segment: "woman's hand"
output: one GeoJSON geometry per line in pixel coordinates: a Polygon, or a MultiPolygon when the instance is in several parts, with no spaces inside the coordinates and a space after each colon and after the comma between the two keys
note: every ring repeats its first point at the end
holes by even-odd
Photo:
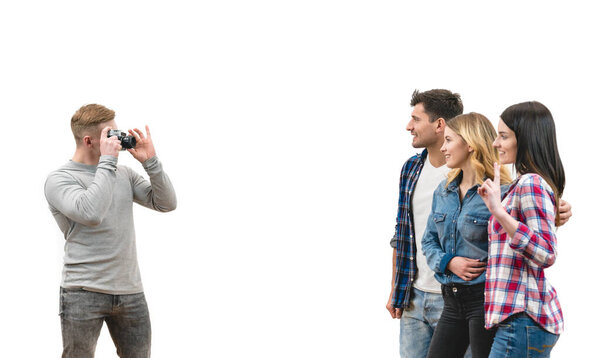
{"type": "Polygon", "coordinates": [[[478,189],[478,193],[481,197],[488,208],[490,210],[491,214],[496,216],[504,210],[501,203],[500,171],[500,165],[494,162],[494,180],[487,179],[478,189]]]}
{"type": "Polygon", "coordinates": [[[452,258],[448,264],[447,269],[452,272],[460,278],[465,281],[470,281],[476,278],[482,274],[485,271],[487,263],[481,261],[464,257],[457,256],[452,258]]]}

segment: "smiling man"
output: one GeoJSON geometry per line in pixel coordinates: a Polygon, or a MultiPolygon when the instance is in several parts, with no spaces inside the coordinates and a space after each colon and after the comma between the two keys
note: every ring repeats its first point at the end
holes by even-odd
{"type": "Polygon", "coordinates": [[[445,179],[449,170],[445,164],[445,159],[440,150],[444,139],[445,121],[463,112],[463,106],[460,95],[444,89],[436,89],[424,92],[414,91],[410,104],[414,107],[406,129],[413,135],[412,144],[413,148],[425,148],[422,152],[410,158],[403,166],[400,181],[400,193],[396,229],[390,245],[394,248],[392,287],[386,307],[393,318],[400,319],[400,355],[404,358],[417,358],[426,357],[430,342],[443,308],[443,302],[440,283],[434,278],[434,274],[427,264],[421,248],[421,242],[429,215],[434,191],[441,181],[445,179]]]}

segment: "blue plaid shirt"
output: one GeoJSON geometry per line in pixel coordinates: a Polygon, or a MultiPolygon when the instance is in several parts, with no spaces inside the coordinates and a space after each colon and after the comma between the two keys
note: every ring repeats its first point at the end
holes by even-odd
{"type": "Polygon", "coordinates": [[[393,307],[400,308],[408,307],[410,300],[410,290],[417,273],[416,261],[415,257],[416,251],[416,246],[412,213],[411,206],[411,197],[427,156],[427,149],[407,160],[402,168],[400,177],[398,211],[396,225],[395,234],[390,243],[392,247],[396,249],[396,271],[392,303],[393,307]]]}

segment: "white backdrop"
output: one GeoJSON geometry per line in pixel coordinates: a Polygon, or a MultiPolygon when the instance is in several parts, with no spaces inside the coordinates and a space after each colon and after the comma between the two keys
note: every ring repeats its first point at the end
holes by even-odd
{"type": "MultiPolygon", "coordinates": [[[[2,277],[0,349],[1,357],[57,357],[61,351],[58,294],[64,240],[48,210],[42,187],[47,174],[71,158],[74,148],[68,120],[85,103],[101,103],[115,110],[121,129],[150,125],[159,157],[177,189],[179,207],[167,215],[136,207],[139,262],[152,317],[153,357],[397,357],[398,320],[392,320],[385,309],[391,275],[391,238],[395,222],[399,173],[402,163],[415,152],[405,127],[410,114],[409,98],[414,89],[447,88],[462,94],[466,111],[482,112],[496,125],[499,113],[509,105],[534,98],[552,110],[559,133],[559,146],[567,176],[565,198],[573,204],[574,217],[559,233],[559,258],[547,274],[559,294],[567,326],[552,357],[583,356],[594,350],[599,313],[595,306],[599,243],[595,205],[600,198],[595,183],[598,172],[593,161],[597,135],[598,21],[590,6],[572,0],[569,7],[546,1],[483,4],[478,1],[401,3],[396,1],[241,1],[217,1],[103,1],[24,1],[0,5],[0,99],[2,175],[0,270],[2,277]]],[[[97,357],[116,357],[106,328],[98,342],[97,357]]],[[[141,165],[124,152],[119,161],[142,172],[141,165]]]]}

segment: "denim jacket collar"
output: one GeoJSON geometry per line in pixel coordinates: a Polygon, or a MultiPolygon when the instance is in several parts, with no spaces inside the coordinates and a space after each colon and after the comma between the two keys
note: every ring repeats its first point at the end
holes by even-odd
{"type": "MultiPolygon", "coordinates": [[[[461,182],[463,177],[463,174],[462,169],[461,171],[457,177],[450,183],[449,183],[445,189],[446,195],[450,192],[458,192],[460,183],[461,182]]],[[[476,184],[473,186],[478,188],[481,184],[476,184]]],[[[468,189],[470,190],[474,187],[472,187],[468,189]]],[[[486,179],[485,177],[484,182],[486,179]]]]}

